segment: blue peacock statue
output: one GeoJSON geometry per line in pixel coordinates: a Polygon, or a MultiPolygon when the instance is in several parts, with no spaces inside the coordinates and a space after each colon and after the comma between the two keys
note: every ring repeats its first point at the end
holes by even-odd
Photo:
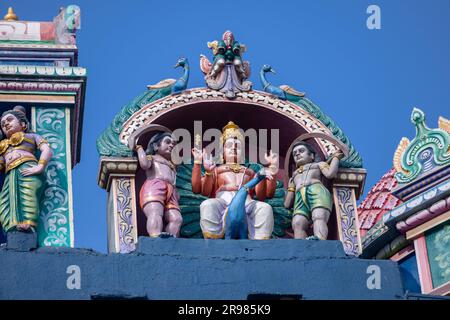
{"type": "Polygon", "coordinates": [[[286,95],[284,91],[280,88],[269,83],[266,79],[266,78],[265,74],[269,72],[274,73],[276,72],[274,71],[270,65],[265,64],[261,69],[260,74],[260,79],[263,86],[263,90],[266,92],[271,94],[283,100],[286,100],[286,95]]]}
{"type": "Polygon", "coordinates": [[[266,177],[261,171],[256,174],[254,178],[240,188],[233,198],[230,204],[227,209],[226,223],[225,228],[225,239],[248,239],[248,230],[247,215],[245,209],[245,203],[250,189],[254,187],[261,181],[266,177]]]}
{"type": "Polygon", "coordinates": [[[300,92],[287,85],[282,85],[278,87],[271,84],[267,81],[265,74],[269,72],[276,73],[270,65],[265,64],[261,69],[260,74],[260,78],[264,91],[273,95],[285,101],[288,97],[292,100],[297,100],[300,98],[305,96],[305,92],[300,92]]]}
{"type": "Polygon", "coordinates": [[[188,60],[187,58],[181,57],[175,66],[175,68],[179,67],[183,67],[184,71],[182,76],[178,80],[172,79],[166,79],[161,81],[156,84],[146,86],[150,90],[159,90],[161,96],[165,96],[169,94],[178,94],[185,90],[187,86],[189,78],[189,74],[190,70],[188,60]]]}

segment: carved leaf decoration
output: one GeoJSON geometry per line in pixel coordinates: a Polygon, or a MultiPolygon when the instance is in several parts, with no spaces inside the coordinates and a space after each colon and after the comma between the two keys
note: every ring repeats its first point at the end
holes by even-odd
{"type": "MultiPolygon", "coordinates": [[[[438,124],[439,128],[440,129],[446,132],[450,135],[450,120],[447,119],[441,116],[440,116],[438,120],[438,124]]],[[[447,151],[448,152],[450,152],[450,145],[447,151]]]]}
{"type": "Polygon", "coordinates": [[[208,42],[207,44],[208,48],[212,49],[214,55],[216,55],[218,52],[218,41],[216,40],[217,41],[208,42]]]}
{"type": "Polygon", "coordinates": [[[393,163],[396,172],[403,172],[405,175],[409,172],[404,169],[403,168],[401,164],[403,154],[410,143],[410,142],[409,138],[403,137],[400,142],[394,154],[393,163]]]}
{"type": "Polygon", "coordinates": [[[201,70],[205,75],[209,73],[212,67],[212,65],[211,63],[205,55],[201,54],[200,57],[200,68],[201,70]]]}
{"type": "Polygon", "coordinates": [[[147,87],[149,90],[152,89],[159,89],[167,87],[171,85],[176,82],[176,80],[171,78],[167,79],[165,79],[160,81],[156,84],[152,85],[147,85],[147,87]]]}
{"type": "Polygon", "coordinates": [[[450,120],[447,119],[441,116],[440,116],[438,120],[438,124],[439,128],[443,130],[449,134],[450,134],[450,120]]]}

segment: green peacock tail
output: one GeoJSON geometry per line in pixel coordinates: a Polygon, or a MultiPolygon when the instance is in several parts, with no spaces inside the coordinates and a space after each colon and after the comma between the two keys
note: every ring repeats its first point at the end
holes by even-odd
{"type": "Polygon", "coordinates": [[[96,143],[98,152],[101,156],[115,156],[128,157],[132,156],[132,152],[127,145],[121,143],[119,139],[119,135],[125,122],[136,112],[149,103],[155,101],[168,95],[171,93],[171,86],[163,88],[149,90],[138,96],[122,108],[120,112],[115,116],[109,127],[105,129],[101,136],[98,138],[96,143]]]}

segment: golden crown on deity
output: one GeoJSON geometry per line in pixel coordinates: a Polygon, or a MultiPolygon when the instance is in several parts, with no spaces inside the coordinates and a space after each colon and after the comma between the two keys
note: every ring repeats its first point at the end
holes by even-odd
{"type": "Polygon", "coordinates": [[[244,137],[241,130],[238,125],[231,121],[229,121],[227,125],[224,126],[222,130],[221,143],[222,145],[227,139],[231,138],[234,138],[239,140],[244,141],[244,137]]]}

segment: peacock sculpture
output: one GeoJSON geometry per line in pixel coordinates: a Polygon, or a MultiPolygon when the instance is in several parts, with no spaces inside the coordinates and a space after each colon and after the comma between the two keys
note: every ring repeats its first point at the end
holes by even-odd
{"type": "Polygon", "coordinates": [[[245,209],[245,203],[250,189],[254,187],[265,178],[264,173],[261,171],[255,175],[255,177],[239,189],[237,193],[234,196],[230,204],[227,209],[225,222],[225,239],[248,239],[248,230],[247,215],[245,209]]]}
{"type": "Polygon", "coordinates": [[[262,86],[264,91],[273,95],[279,98],[279,99],[286,100],[288,95],[299,97],[301,97],[305,96],[305,93],[296,91],[292,87],[285,85],[280,86],[278,87],[271,84],[267,81],[266,77],[266,73],[271,72],[271,73],[275,73],[275,71],[270,65],[264,64],[260,71],[260,78],[262,86]]]}
{"type": "MultiPolygon", "coordinates": [[[[200,214],[199,209],[201,202],[209,198],[192,192],[191,180],[192,170],[192,165],[183,164],[177,167],[177,189],[180,195],[180,207],[183,218],[183,225],[181,231],[181,237],[188,238],[203,238],[199,222],[200,220],[200,214]]],[[[274,197],[265,201],[272,206],[274,217],[274,230],[272,236],[276,238],[289,237],[293,236],[289,232],[291,224],[291,216],[286,208],[284,208],[284,196],[285,192],[281,181],[277,181],[277,186],[274,197]]],[[[257,173],[263,167],[258,164],[247,164],[245,165],[257,173]]]]}
{"type": "Polygon", "coordinates": [[[189,74],[190,70],[188,60],[187,58],[180,58],[174,68],[181,67],[184,69],[183,75],[178,80],[172,79],[166,79],[161,81],[154,85],[149,85],[146,87],[150,90],[156,90],[154,89],[163,90],[162,95],[174,94],[178,94],[185,90],[187,86],[189,78],[189,74]]]}

